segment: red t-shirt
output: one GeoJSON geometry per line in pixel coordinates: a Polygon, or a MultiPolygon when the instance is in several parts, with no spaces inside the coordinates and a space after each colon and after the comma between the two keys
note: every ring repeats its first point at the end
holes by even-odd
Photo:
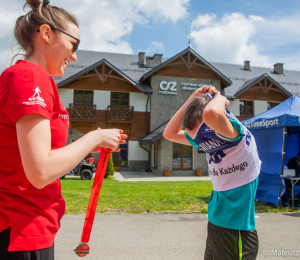
{"type": "Polygon", "coordinates": [[[66,142],[68,135],[69,120],[67,112],[61,103],[56,85],[50,74],[43,68],[33,63],[26,61],[18,61],[15,65],[10,67],[4,71],[0,77],[0,188],[0,231],[1,231],[11,226],[11,233],[8,251],[22,251],[43,249],[52,246],[56,233],[60,226],[60,222],[65,210],[65,203],[61,195],[61,188],[59,179],[51,183],[42,189],[37,189],[30,183],[26,177],[23,167],[18,146],[16,131],[16,123],[18,119],[27,114],[39,114],[50,120],[51,134],[51,150],[63,147],[66,142]]]}

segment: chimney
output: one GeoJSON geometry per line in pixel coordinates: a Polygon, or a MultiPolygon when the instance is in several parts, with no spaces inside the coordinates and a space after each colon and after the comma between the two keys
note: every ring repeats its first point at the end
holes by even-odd
{"type": "Polygon", "coordinates": [[[153,58],[154,60],[154,67],[155,67],[161,64],[162,62],[162,58],[163,54],[154,54],[153,58]]]}
{"type": "Polygon", "coordinates": [[[250,61],[244,61],[244,70],[250,70],[250,61]]]}
{"type": "Polygon", "coordinates": [[[147,56],[146,59],[146,67],[148,67],[153,68],[154,66],[154,62],[153,57],[147,56]]]}
{"type": "Polygon", "coordinates": [[[150,67],[153,68],[161,64],[162,62],[162,58],[163,54],[154,54],[153,57],[147,56],[146,59],[146,67],[150,67]]]}
{"type": "Polygon", "coordinates": [[[145,52],[139,52],[138,57],[138,64],[140,67],[144,67],[145,65],[145,52]]]}
{"type": "Polygon", "coordinates": [[[274,64],[274,73],[279,74],[283,74],[284,73],[283,68],[283,63],[278,63],[274,64]]]}

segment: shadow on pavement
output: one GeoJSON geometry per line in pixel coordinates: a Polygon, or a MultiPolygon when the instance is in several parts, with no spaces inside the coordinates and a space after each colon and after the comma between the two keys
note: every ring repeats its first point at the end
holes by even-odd
{"type": "Polygon", "coordinates": [[[283,214],[283,215],[291,217],[300,217],[300,213],[287,213],[283,214]]]}

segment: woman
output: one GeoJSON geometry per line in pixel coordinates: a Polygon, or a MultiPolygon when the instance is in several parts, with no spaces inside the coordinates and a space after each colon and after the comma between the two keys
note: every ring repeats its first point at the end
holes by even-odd
{"type": "Polygon", "coordinates": [[[26,51],[25,60],[18,62],[4,71],[0,77],[0,127],[1,131],[0,140],[0,245],[1,259],[28,259],[54,259],[54,252],[53,245],[55,236],[60,225],[60,220],[64,213],[65,207],[61,194],[59,178],[75,167],[89,152],[98,152],[102,146],[119,152],[118,145],[123,143],[126,137],[120,129],[99,129],[90,132],[72,144],[64,146],[67,140],[69,123],[67,112],[60,101],[58,91],[52,76],[62,76],[65,69],[71,61],[76,62],[77,58],[75,53],[78,47],[80,35],[77,21],[73,16],[63,9],[49,5],[49,1],[35,0],[27,0],[25,6],[29,6],[33,10],[17,19],[14,31],[15,37],[21,47],[26,51]],[[8,159],[14,157],[14,164],[8,159]]]}

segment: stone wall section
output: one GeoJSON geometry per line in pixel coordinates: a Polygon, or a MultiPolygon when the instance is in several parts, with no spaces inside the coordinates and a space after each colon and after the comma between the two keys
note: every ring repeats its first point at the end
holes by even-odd
{"type": "Polygon", "coordinates": [[[163,76],[151,76],[151,85],[153,90],[153,94],[151,97],[151,102],[150,125],[150,130],[152,130],[159,126],[171,118],[176,112],[186,101],[195,90],[182,90],[181,83],[190,83],[201,84],[214,85],[220,91],[220,80],[195,79],[163,76]],[[162,81],[171,82],[175,82],[177,83],[176,87],[177,91],[177,95],[160,94],[159,91],[161,91],[160,84],[162,81]]]}
{"type": "Polygon", "coordinates": [[[144,171],[148,168],[149,162],[147,161],[137,161],[129,160],[128,167],[121,167],[120,171],[122,172],[125,171],[144,171]]]}

